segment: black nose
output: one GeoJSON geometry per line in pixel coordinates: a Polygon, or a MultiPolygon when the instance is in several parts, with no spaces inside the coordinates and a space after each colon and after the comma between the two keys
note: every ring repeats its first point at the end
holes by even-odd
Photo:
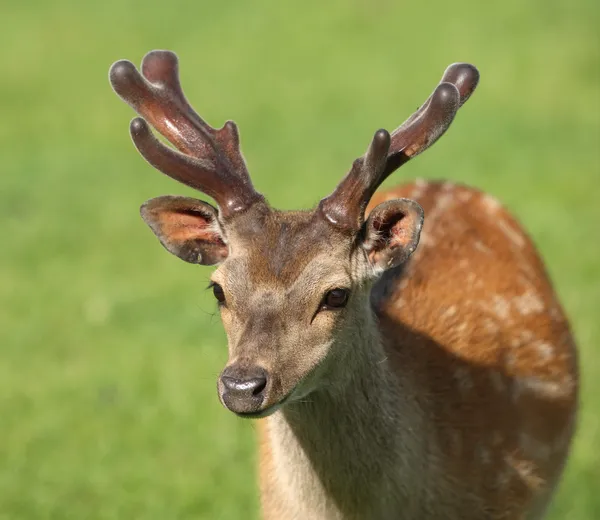
{"type": "Polygon", "coordinates": [[[241,414],[258,412],[265,396],[265,389],[267,388],[268,378],[267,372],[262,367],[246,367],[233,365],[226,368],[221,375],[220,379],[221,385],[220,394],[224,403],[230,410],[241,414]]]}
{"type": "Polygon", "coordinates": [[[264,375],[246,378],[240,378],[223,375],[221,379],[226,389],[239,397],[246,397],[257,396],[265,389],[267,382],[266,374],[264,375]]]}

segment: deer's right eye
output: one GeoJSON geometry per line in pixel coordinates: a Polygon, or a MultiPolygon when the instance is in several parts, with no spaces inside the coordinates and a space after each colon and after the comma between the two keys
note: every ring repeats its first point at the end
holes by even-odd
{"type": "Polygon", "coordinates": [[[225,302],[225,296],[223,288],[218,284],[217,283],[213,283],[212,285],[213,293],[219,304],[220,305],[224,304],[225,302]]]}
{"type": "Polygon", "coordinates": [[[347,289],[337,288],[336,289],[330,290],[325,296],[322,303],[322,310],[330,310],[339,309],[345,307],[348,300],[349,293],[347,289]]]}

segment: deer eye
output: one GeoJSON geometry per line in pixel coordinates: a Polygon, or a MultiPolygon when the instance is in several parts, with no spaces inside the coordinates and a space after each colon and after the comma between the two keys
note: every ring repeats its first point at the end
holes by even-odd
{"type": "Polygon", "coordinates": [[[337,288],[331,290],[327,292],[323,300],[322,305],[322,310],[335,309],[339,309],[345,307],[348,299],[349,292],[345,289],[337,288]]]}
{"type": "Polygon", "coordinates": [[[224,304],[225,302],[225,296],[223,288],[218,284],[213,282],[212,287],[213,293],[219,304],[220,305],[224,304]]]}

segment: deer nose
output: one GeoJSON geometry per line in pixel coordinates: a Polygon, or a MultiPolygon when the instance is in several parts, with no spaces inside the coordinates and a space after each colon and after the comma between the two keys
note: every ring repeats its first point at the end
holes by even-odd
{"type": "Polygon", "coordinates": [[[261,393],[265,389],[267,382],[266,376],[260,376],[245,378],[239,378],[228,376],[222,376],[221,379],[226,389],[230,392],[234,393],[239,397],[244,397],[255,396],[261,393]]]}
{"type": "Polygon", "coordinates": [[[268,373],[262,368],[257,366],[251,367],[245,367],[233,365],[225,368],[220,377],[219,393],[223,402],[227,408],[236,413],[241,414],[251,414],[259,411],[265,397],[265,392],[268,382],[268,373]]]}

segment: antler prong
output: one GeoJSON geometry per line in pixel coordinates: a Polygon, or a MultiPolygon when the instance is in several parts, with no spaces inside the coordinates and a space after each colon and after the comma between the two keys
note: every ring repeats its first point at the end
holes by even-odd
{"type": "Polygon", "coordinates": [[[422,106],[389,136],[385,131],[378,131],[365,156],[355,161],[350,171],[330,196],[322,200],[319,206],[320,212],[325,218],[339,227],[356,230],[360,227],[364,218],[364,211],[371,197],[377,188],[391,173],[417,155],[423,152],[438,140],[450,126],[458,110],[468,99],[476,87],[479,79],[479,73],[473,65],[462,63],[454,63],[447,68],[440,83],[422,106]],[[385,141],[383,132],[388,135],[389,142],[386,147],[386,157],[375,166],[372,159],[378,140],[385,141]]]}
{"type": "Polygon", "coordinates": [[[350,200],[367,199],[364,195],[364,187],[372,185],[371,179],[379,176],[384,172],[391,140],[388,130],[380,129],[374,135],[365,155],[355,160],[347,177],[356,178],[358,182],[340,183],[332,195],[320,203],[319,208],[321,215],[336,226],[343,227],[349,216],[347,208],[342,202],[350,200]]]}
{"type": "Polygon", "coordinates": [[[447,67],[441,80],[442,83],[446,82],[454,84],[457,88],[460,94],[460,106],[462,106],[469,98],[477,86],[480,78],[478,69],[474,66],[468,63],[454,63],[447,67]]]}
{"type": "Polygon", "coordinates": [[[455,85],[446,82],[438,85],[428,100],[407,123],[402,125],[392,133],[391,153],[389,155],[384,175],[384,179],[400,166],[432,145],[449,127],[455,116],[460,105],[460,93],[455,85]]]}
{"type": "Polygon", "coordinates": [[[132,121],[130,129],[135,145],[146,160],[162,172],[183,183],[206,193],[216,200],[223,216],[229,216],[236,212],[242,211],[257,201],[264,201],[263,197],[254,190],[239,147],[239,135],[235,123],[228,121],[219,131],[211,127],[192,109],[185,97],[179,81],[177,55],[168,51],[152,51],[144,57],[140,73],[131,62],[124,60],[118,61],[111,68],[109,76],[115,92],[144,118],[136,118],[132,121]],[[176,152],[156,139],[144,119],[148,122],[182,153],[176,152]]]}

